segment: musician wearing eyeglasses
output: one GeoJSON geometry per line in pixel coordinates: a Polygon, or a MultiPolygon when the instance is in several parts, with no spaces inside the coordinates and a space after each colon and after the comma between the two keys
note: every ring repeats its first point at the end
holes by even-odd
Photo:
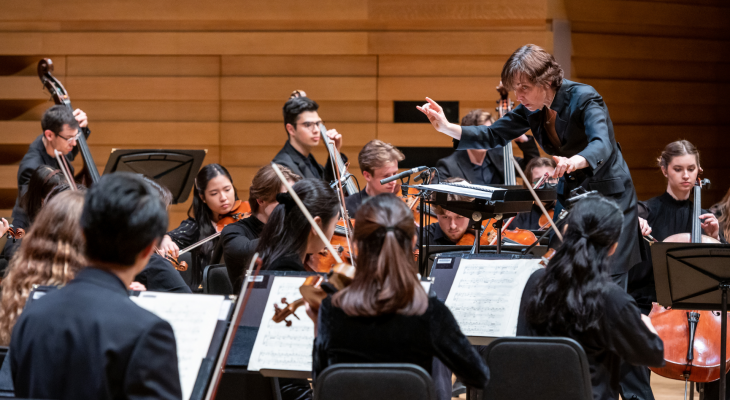
{"type": "MultiPolygon", "coordinates": [[[[322,121],[318,113],[319,105],[314,101],[305,96],[302,92],[297,91],[284,105],[283,110],[285,129],[289,139],[273,160],[274,163],[287,167],[295,174],[303,178],[321,179],[330,182],[335,180],[331,164],[332,160],[328,159],[325,166],[320,165],[312,153],[313,149],[319,145],[322,138],[320,128],[322,121]]],[[[334,151],[339,152],[342,146],[342,136],[334,128],[324,133],[334,144],[334,151]]],[[[347,161],[346,156],[342,155],[343,162],[347,161]]]]}
{"type": "MultiPolygon", "coordinates": [[[[552,177],[556,166],[555,161],[550,158],[540,157],[531,159],[524,170],[525,175],[533,187],[547,173],[549,178],[539,187],[543,189],[550,189],[555,190],[559,179],[552,177]]],[[[543,224],[539,223],[543,215],[542,211],[537,204],[533,204],[531,211],[528,213],[521,213],[517,215],[510,225],[510,229],[518,228],[523,229],[534,230],[547,229],[546,222],[543,217],[543,224]]],[[[554,210],[555,202],[542,202],[548,212],[554,210]]]]}

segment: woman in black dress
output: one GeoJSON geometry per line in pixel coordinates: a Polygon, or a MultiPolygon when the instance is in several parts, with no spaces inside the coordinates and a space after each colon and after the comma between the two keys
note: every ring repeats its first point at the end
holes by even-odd
{"type": "MultiPolygon", "coordinates": [[[[420,284],[412,251],[416,241],[416,229],[412,213],[402,201],[391,195],[382,194],[369,199],[357,211],[354,238],[358,250],[356,276],[347,288],[323,300],[315,324],[317,333],[313,353],[313,376],[316,386],[316,377],[328,366],[340,363],[409,363],[418,365],[431,373],[433,357],[438,358],[466,384],[476,388],[485,388],[489,377],[488,369],[476,351],[463,334],[451,313],[441,301],[434,297],[428,297],[420,284]]],[[[450,398],[450,380],[446,397],[450,398]]]]}
{"type": "Polygon", "coordinates": [[[649,319],[641,314],[634,300],[620,287],[611,281],[608,274],[609,259],[615,255],[623,221],[620,209],[615,202],[598,195],[589,195],[574,205],[565,225],[563,243],[545,269],[538,270],[530,277],[523,293],[517,330],[517,336],[561,336],[573,338],[581,344],[589,361],[594,400],[618,399],[619,393],[620,367],[622,360],[638,365],[663,366],[663,343],[654,330],[649,319]]]}
{"type": "MultiPolygon", "coordinates": [[[[258,240],[269,217],[278,203],[276,199],[277,194],[287,191],[274,171],[271,165],[266,165],[257,172],[252,181],[249,191],[249,202],[251,209],[251,216],[228,225],[222,230],[221,237],[224,258],[229,277],[234,284],[234,289],[236,293],[241,285],[243,272],[247,267],[253,255],[258,244],[258,240]]],[[[286,167],[278,166],[282,173],[292,186],[302,178],[286,167]]]]}
{"type": "Polygon", "coordinates": [[[422,107],[417,107],[428,117],[435,129],[452,137],[458,150],[472,148],[485,149],[506,145],[512,140],[531,130],[536,140],[547,154],[551,154],[557,163],[553,177],[560,178],[556,189],[558,194],[555,218],[566,205],[572,190],[581,187],[589,191],[594,190],[616,201],[624,217],[623,228],[619,241],[619,247],[609,269],[614,281],[625,287],[627,274],[630,268],[641,260],[639,249],[639,232],[637,222],[637,199],[629,170],[622,156],[620,147],[615,139],[612,124],[607,107],[602,98],[593,87],[564,79],[562,70],[549,53],[536,45],[526,45],[517,50],[507,61],[502,71],[502,83],[510,90],[514,90],[520,105],[490,126],[461,126],[448,122],[441,107],[431,99],[422,107]]]}
{"type": "MultiPolygon", "coordinates": [[[[200,170],[195,179],[192,205],[188,211],[188,218],[181,223],[179,227],[169,232],[163,239],[158,249],[161,255],[171,254],[177,258],[180,249],[187,247],[217,232],[217,223],[222,216],[230,212],[238,198],[237,193],[230,174],[224,167],[218,164],[208,164],[200,170]]],[[[192,250],[192,287],[194,291],[202,281],[203,268],[211,263],[212,256],[220,238],[216,238],[192,250]]]]}

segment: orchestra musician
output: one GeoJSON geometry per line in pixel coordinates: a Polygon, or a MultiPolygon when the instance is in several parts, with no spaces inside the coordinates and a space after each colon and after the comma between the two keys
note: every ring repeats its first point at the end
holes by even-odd
{"type": "MultiPolygon", "coordinates": [[[[273,210],[278,204],[276,197],[279,193],[286,192],[286,188],[282,184],[271,165],[267,165],[258,170],[252,181],[249,191],[249,202],[251,209],[251,216],[227,225],[221,233],[221,239],[223,250],[223,256],[227,270],[235,291],[241,288],[243,274],[250,261],[258,244],[258,239],[273,210]]],[[[302,179],[286,167],[278,166],[282,173],[291,185],[302,179]]]]}
{"type": "MultiPolygon", "coordinates": [[[[429,297],[420,284],[412,251],[416,241],[416,230],[413,215],[405,203],[392,195],[380,194],[363,203],[356,216],[354,238],[357,249],[357,267],[353,281],[349,286],[322,301],[317,318],[311,308],[307,311],[315,322],[315,340],[313,354],[313,377],[315,386],[317,376],[328,366],[340,363],[412,363],[432,373],[432,363],[435,357],[457,374],[464,383],[476,388],[485,388],[489,378],[489,370],[462,332],[450,310],[437,297],[429,297]]],[[[439,399],[451,399],[451,374],[447,373],[448,390],[439,399]]]]}
{"type": "Polygon", "coordinates": [[[11,261],[0,285],[2,289],[2,301],[0,307],[0,345],[7,346],[10,342],[12,330],[26,303],[28,296],[35,285],[45,286],[50,285],[64,285],[73,278],[86,264],[84,253],[84,239],[79,222],[84,202],[83,192],[67,191],[53,198],[34,218],[36,222],[28,232],[15,256],[11,261]]]}
{"type": "Polygon", "coordinates": [[[473,148],[488,149],[505,145],[530,130],[544,151],[553,156],[556,162],[554,177],[560,179],[557,187],[558,199],[555,218],[566,204],[572,190],[581,187],[589,191],[594,190],[613,199],[618,203],[625,218],[616,256],[612,258],[610,273],[620,286],[626,287],[627,271],[642,259],[639,249],[639,230],[637,226],[637,199],[630,173],[615,139],[611,119],[602,97],[590,86],[564,79],[562,70],[553,57],[537,45],[527,45],[520,48],[511,55],[502,70],[502,81],[507,90],[514,90],[520,105],[490,126],[461,126],[448,122],[442,108],[434,101],[427,97],[428,104],[417,108],[427,115],[436,130],[452,137],[458,150],[473,148]]]}
{"type": "MultiPolygon", "coordinates": [[[[476,149],[456,150],[450,156],[440,159],[436,165],[441,179],[452,177],[458,177],[479,185],[504,184],[504,154],[502,145],[488,150],[484,149],[476,149]]],[[[515,157],[523,170],[532,159],[540,156],[535,140],[532,136],[524,134],[514,139],[525,158],[515,157]]],[[[495,122],[490,113],[477,109],[470,112],[462,118],[461,126],[490,126],[495,122]]]]}
{"type": "MultiPolygon", "coordinates": [[[[536,185],[541,177],[542,177],[548,172],[549,176],[543,188],[547,189],[552,188],[554,189],[558,182],[558,178],[552,178],[556,165],[555,161],[551,158],[540,157],[530,160],[524,171],[526,177],[531,185],[536,185]]],[[[533,204],[531,211],[528,213],[521,213],[517,215],[510,225],[510,228],[516,228],[532,230],[538,230],[542,227],[540,223],[540,219],[544,214],[538,205],[533,204]]],[[[542,203],[548,212],[554,209],[555,202],[549,202],[548,204],[542,203]]]]}
{"type": "MultiPolygon", "coordinates": [[[[437,221],[426,226],[429,245],[456,245],[468,231],[470,222],[469,218],[444,209],[440,206],[433,204],[431,208],[437,217],[437,221]]],[[[447,196],[447,201],[473,201],[473,198],[449,193],[447,196]]],[[[449,183],[460,182],[468,182],[462,178],[452,177],[443,181],[449,183]]],[[[434,192],[431,197],[436,197],[434,192]]]]}
{"type": "MultiPolygon", "coordinates": [[[[230,174],[226,168],[218,164],[210,164],[203,167],[196,176],[194,185],[192,205],[188,211],[188,218],[181,222],[180,226],[165,235],[158,249],[158,253],[163,256],[170,254],[177,259],[180,249],[187,247],[213,234],[218,232],[217,223],[221,217],[231,211],[238,196],[230,174]]],[[[220,238],[216,238],[192,250],[192,289],[196,290],[202,280],[203,268],[218,260],[212,260],[214,251],[220,238]]]]}
{"type": "MultiPolygon", "coordinates": [[[[324,167],[320,165],[311,153],[313,148],[317,146],[321,140],[320,125],[322,121],[318,113],[319,105],[314,101],[307,97],[297,95],[290,98],[283,107],[284,123],[288,138],[283,147],[273,159],[274,163],[287,167],[294,173],[303,178],[321,179],[330,182],[335,180],[331,164],[333,160],[328,159],[324,167]]],[[[335,151],[340,152],[342,145],[342,136],[333,128],[324,133],[330,140],[334,141],[335,151]]],[[[340,153],[344,163],[348,158],[340,153]]]]}
{"type": "MultiPolygon", "coordinates": [[[[656,162],[667,181],[666,193],[639,204],[639,218],[642,234],[652,236],[660,242],[672,235],[691,231],[693,204],[690,195],[701,170],[699,152],[692,143],[683,139],[667,144],[656,162]]],[[[648,315],[652,308],[652,303],[657,302],[652,259],[648,245],[644,245],[648,259],[632,268],[629,284],[629,292],[634,298],[643,314],[648,315]]],[[[629,397],[634,396],[640,400],[653,400],[653,394],[650,385],[650,371],[646,368],[624,365],[624,377],[621,382],[623,392],[629,397]]],[[[717,218],[709,211],[703,209],[701,214],[703,234],[724,241],[717,218]]],[[[705,383],[705,394],[718,391],[717,382],[705,383]]],[[[718,393],[713,396],[705,398],[718,398],[718,393]]]]}
{"type": "Polygon", "coordinates": [[[168,225],[167,213],[156,192],[139,177],[131,173],[118,172],[102,176],[87,193],[80,220],[85,242],[85,253],[89,266],[81,269],[67,285],[35,301],[23,311],[13,330],[9,353],[15,396],[23,398],[92,399],[147,398],[180,400],[182,396],[174,334],[169,323],[137,305],[129,299],[127,289],[133,279],[145,266],[168,225]]]}
{"type": "Polygon", "coordinates": [[[358,155],[358,161],[363,177],[366,182],[366,187],[356,194],[348,196],[345,201],[347,210],[350,217],[353,218],[361,204],[367,199],[382,193],[395,193],[399,188],[397,181],[393,181],[386,184],[381,184],[380,180],[390,177],[398,173],[398,161],[404,161],[405,157],[401,151],[391,144],[382,141],[378,139],[374,139],[367,143],[363,148],[358,155]]]}
{"type": "Polygon", "coordinates": [[[621,209],[614,201],[599,195],[589,195],[573,206],[564,226],[564,241],[546,267],[533,273],[523,290],[517,329],[517,336],[560,336],[572,338],[581,344],[586,353],[590,367],[593,399],[598,400],[618,399],[619,391],[620,367],[622,360],[637,365],[660,366],[664,364],[664,348],[662,340],[658,337],[648,317],[641,314],[634,299],[608,277],[610,258],[616,256],[623,220],[621,209]]]}

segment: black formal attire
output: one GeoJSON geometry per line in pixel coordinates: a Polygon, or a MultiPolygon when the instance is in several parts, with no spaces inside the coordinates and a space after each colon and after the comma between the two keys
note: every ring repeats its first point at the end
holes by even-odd
{"type": "MultiPolygon", "coordinates": [[[[409,363],[418,365],[431,373],[433,357],[437,358],[457,374],[464,383],[476,388],[485,388],[489,379],[489,370],[476,351],[461,331],[453,315],[441,301],[434,297],[429,297],[429,304],[425,314],[410,316],[398,314],[385,314],[373,317],[350,317],[341,309],[332,305],[330,296],[321,303],[319,312],[318,333],[314,343],[313,356],[313,378],[316,386],[316,377],[328,366],[341,363],[409,363]]],[[[450,379],[448,395],[450,399],[450,379]]]]}
{"type": "Polygon", "coordinates": [[[126,287],[118,277],[96,268],[89,267],[80,271],[76,278],[63,287],[30,304],[20,317],[13,331],[9,354],[16,397],[22,398],[71,399],[182,399],[175,339],[169,323],[138,306],[129,299],[126,287]]]}
{"type": "MultiPolygon", "coordinates": [[[[668,237],[677,233],[691,232],[693,205],[692,200],[677,200],[666,192],[645,202],[639,202],[639,216],[645,219],[652,229],[651,235],[660,242],[668,237]]],[[[642,252],[646,255],[645,260],[635,266],[630,272],[628,292],[636,301],[642,313],[648,315],[652,308],[652,303],[657,301],[652,260],[648,243],[642,243],[642,252]]],[[[622,377],[621,381],[622,391],[627,399],[633,396],[641,400],[654,400],[650,384],[650,371],[646,368],[633,366],[625,363],[622,367],[622,377]]],[[[707,392],[718,392],[719,386],[716,381],[705,386],[707,392]]],[[[718,398],[718,393],[713,396],[705,398],[718,398]]],[[[702,214],[710,212],[703,209],[702,214]]]]}
{"type": "MultiPolygon", "coordinates": [[[[541,226],[539,222],[540,218],[544,215],[542,211],[539,206],[533,204],[530,212],[518,214],[511,223],[508,229],[514,229],[516,228],[532,230],[539,230],[541,226]]],[[[545,206],[546,210],[549,211],[554,208],[554,204],[550,204],[545,206]]]]}
{"type": "MultiPolygon", "coordinates": [[[[487,185],[492,184],[504,184],[504,162],[503,147],[499,146],[488,150],[482,165],[476,165],[472,163],[466,150],[457,150],[449,156],[439,160],[436,165],[441,180],[452,177],[462,178],[473,184],[487,185]]],[[[524,170],[531,159],[541,157],[534,138],[528,135],[528,141],[523,143],[516,142],[518,146],[523,152],[524,158],[516,157],[519,165],[524,170]]]]}
{"type": "Polygon", "coordinates": [[[556,214],[565,206],[571,190],[581,186],[588,190],[595,190],[618,203],[624,215],[623,227],[618,249],[611,259],[611,275],[622,275],[641,260],[639,248],[639,229],[637,219],[637,199],[629,170],[622,156],[620,147],[615,139],[612,123],[606,106],[601,96],[590,86],[564,79],[562,85],[557,91],[550,108],[558,113],[554,125],[557,137],[552,137],[546,125],[546,109],[531,112],[520,105],[490,126],[463,126],[461,140],[455,142],[456,150],[462,150],[472,148],[487,149],[505,145],[510,141],[531,130],[537,143],[550,155],[569,157],[579,155],[585,158],[589,166],[560,178],[557,188],[558,202],[556,214]]]}
{"type": "Polygon", "coordinates": [[[258,219],[254,214],[247,218],[240,220],[228,225],[222,230],[221,237],[223,252],[223,256],[230,279],[234,286],[234,291],[237,292],[241,288],[243,273],[247,270],[251,260],[259,241],[259,238],[264,227],[264,223],[258,219]]]}
{"type": "Polygon", "coordinates": [[[359,208],[367,199],[371,197],[367,194],[366,189],[362,189],[360,192],[350,195],[345,198],[345,202],[346,208],[350,218],[354,218],[359,208]]]}
{"type": "Polygon", "coordinates": [[[648,329],[641,319],[641,314],[634,300],[620,287],[612,282],[607,285],[603,294],[603,312],[600,318],[599,327],[585,332],[576,332],[567,326],[560,332],[551,332],[544,326],[535,326],[528,321],[526,311],[529,300],[534,294],[538,283],[546,274],[544,268],[532,273],[523,292],[518,320],[517,336],[567,336],[579,342],[586,353],[590,368],[593,396],[594,400],[618,399],[619,391],[620,367],[622,360],[639,365],[660,366],[664,364],[663,353],[664,349],[662,340],[648,329]]]}
{"type": "Polygon", "coordinates": [[[135,281],[142,283],[148,291],[183,293],[192,293],[191,289],[185,282],[180,274],[175,268],[170,261],[156,253],[152,253],[148,263],[144,270],[135,277],[135,281]]]}
{"type": "MultiPolygon", "coordinates": [[[[441,228],[438,222],[436,222],[431,224],[426,227],[427,231],[427,237],[429,245],[455,245],[457,244],[450,239],[441,228]]],[[[420,233],[419,235],[419,244],[420,242],[420,233]]]]}
{"type": "MultiPolygon", "coordinates": [[[[272,161],[277,164],[287,167],[293,172],[303,178],[320,179],[329,183],[335,180],[331,164],[332,160],[328,159],[325,166],[320,165],[311,153],[306,157],[297,151],[288,140],[277,154],[272,161]]],[[[347,162],[347,158],[344,154],[340,153],[343,162],[347,162]]]]}
{"type": "MultiPolygon", "coordinates": [[[[191,249],[192,263],[191,267],[192,271],[191,289],[195,292],[202,282],[202,275],[205,267],[219,261],[213,259],[213,254],[220,241],[220,237],[218,237],[192,250],[191,249]]],[[[167,233],[175,244],[181,249],[185,248],[205,238],[200,231],[200,227],[197,221],[191,217],[181,222],[179,227],[167,233]]]]}

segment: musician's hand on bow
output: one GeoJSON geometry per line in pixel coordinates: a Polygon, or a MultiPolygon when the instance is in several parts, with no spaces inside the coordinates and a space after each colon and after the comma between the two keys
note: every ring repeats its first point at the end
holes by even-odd
{"type": "Polygon", "coordinates": [[[443,111],[443,108],[430,98],[426,97],[427,103],[422,106],[416,106],[417,109],[425,114],[435,129],[440,132],[448,135],[458,140],[461,138],[462,131],[460,126],[449,122],[448,121],[443,111]]]}
{"type": "Polygon", "coordinates": [[[584,157],[578,155],[569,158],[557,156],[553,156],[553,158],[557,164],[554,172],[552,178],[558,178],[562,177],[565,173],[571,173],[579,169],[586,168],[588,164],[584,157]]]}
{"type": "Polygon", "coordinates": [[[704,231],[710,236],[718,240],[719,240],[719,224],[717,219],[715,215],[711,213],[701,215],[699,217],[702,222],[701,226],[704,231]]]}
{"type": "Polygon", "coordinates": [[[652,230],[652,228],[651,228],[646,220],[638,216],[639,224],[642,236],[646,236],[651,234],[652,230]]]}
{"type": "Polygon", "coordinates": [[[147,291],[146,287],[142,284],[139,282],[135,281],[131,283],[129,287],[129,290],[136,291],[147,291]]]}
{"type": "Polygon", "coordinates": [[[88,126],[88,118],[86,114],[81,109],[77,109],[73,111],[73,114],[76,120],[79,124],[79,127],[84,128],[88,126]]]}
{"type": "Polygon", "coordinates": [[[336,129],[329,129],[331,130],[327,130],[326,134],[329,139],[334,142],[336,148],[338,152],[339,152],[342,146],[342,135],[337,132],[336,129]]]}
{"type": "Polygon", "coordinates": [[[171,255],[175,258],[178,258],[179,254],[179,248],[175,242],[171,239],[169,235],[165,235],[162,240],[158,248],[157,252],[162,256],[171,255]]]}
{"type": "Polygon", "coordinates": [[[0,237],[4,236],[8,231],[9,229],[9,225],[8,221],[4,218],[3,218],[1,219],[0,220],[0,237]]]}

